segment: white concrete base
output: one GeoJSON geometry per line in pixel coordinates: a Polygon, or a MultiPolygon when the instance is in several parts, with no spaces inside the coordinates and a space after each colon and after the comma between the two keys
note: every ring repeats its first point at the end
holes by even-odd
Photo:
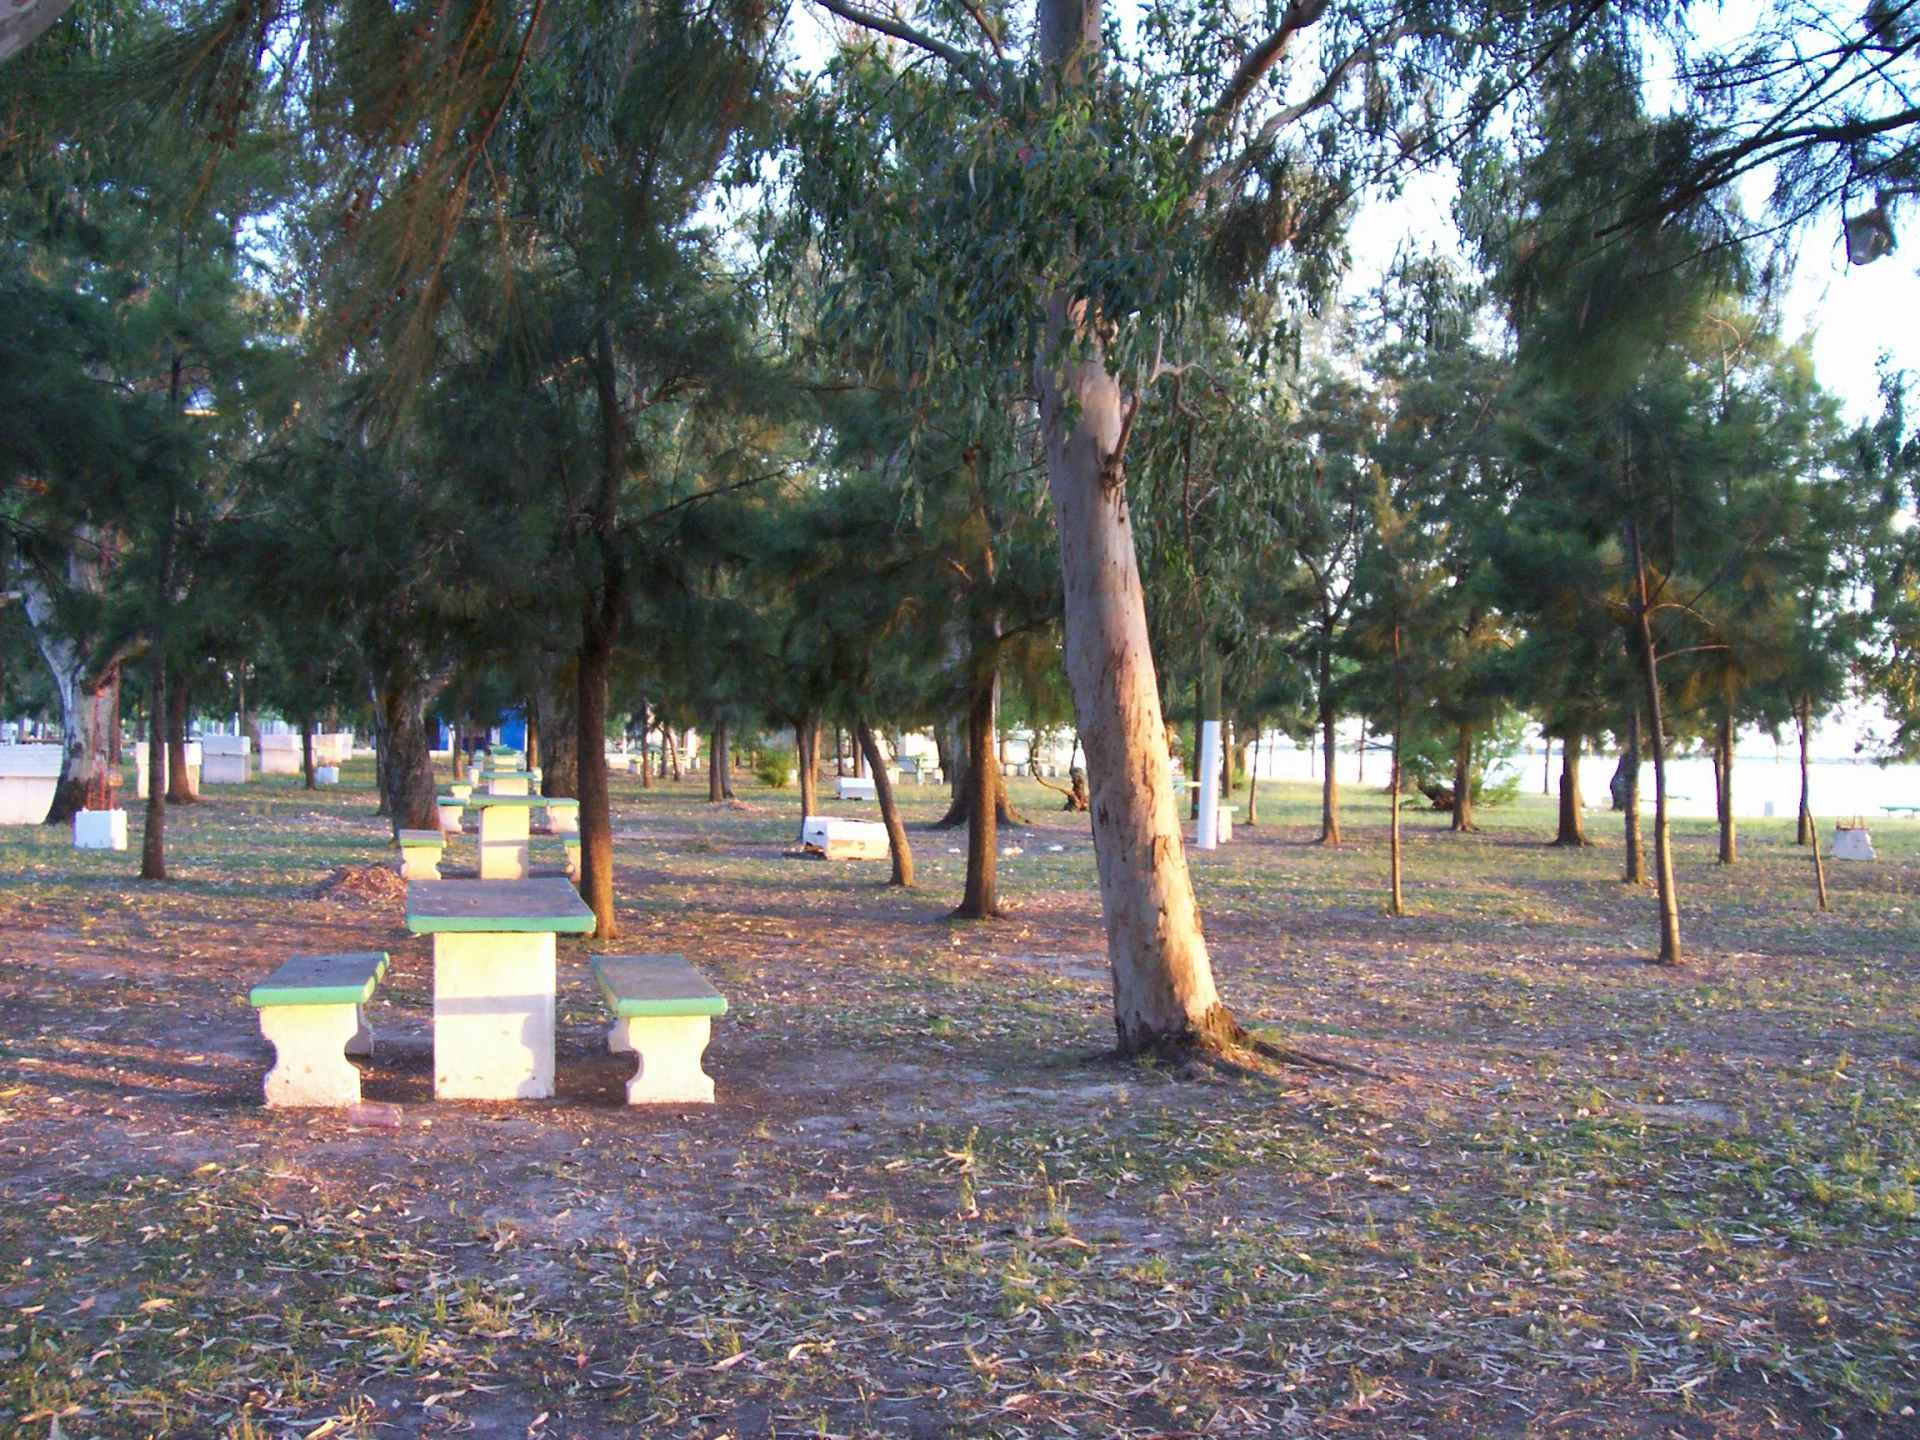
{"type": "MultiPolygon", "coordinates": [[[[365,1029],[358,1004],[273,1006],[258,1011],[262,1035],[276,1047],[276,1062],[264,1081],[265,1104],[271,1108],[351,1105],[361,1100],[360,1073],[345,1057],[346,1047],[358,1039],[365,1029]]],[[[365,1040],[370,1054],[371,1035],[365,1040]]]]}
{"type": "Polygon", "coordinates": [[[524,772],[519,773],[494,775],[487,780],[487,792],[492,795],[507,797],[526,797],[530,795],[530,776],[524,772]]]}
{"type": "Polygon", "coordinates": [[[128,849],[127,812],[123,809],[106,810],[82,810],[73,816],[73,843],[75,848],[122,850],[128,849]]]}
{"type": "Polygon", "coordinates": [[[837,798],[871,801],[878,797],[874,779],[842,776],[835,779],[837,798]]]}
{"type": "Polygon", "coordinates": [[[827,817],[807,817],[803,819],[802,848],[817,851],[829,860],[856,859],[886,860],[890,858],[889,843],[884,823],[846,820],[827,817]]]}
{"type": "Polygon", "coordinates": [[[528,876],[530,827],[528,806],[486,806],[480,810],[479,833],[479,875],[481,879],[524,879],[528,876]]]}
{"type": "Polygon", "coordinates": [[[437,804],[439,828],[445,833],[457,834],[462,832],[464,805],[442,801],[437,804]]]}
{"type": "Polygon", "coordinates": [[[579,831],[578,804],[550,805],[546,811],[550,830],[554,835],[577,835],[579,831]]]}
{"type": "Polygon", "coordinates": [[[366,1021],[363,1006],[354,1006],[356,1028],[354,1035],[345,1043],[345,1055],[370,1058],[373,1053],[373,1036],[370,1026],[366,1021]]]}
{"type": "Polygon", "coordinates": [[[315,785],[334,785],[339,783],[339,770],[337,766],[329,765],[315,765],[315,785]]]}
{"type": "Polygon", "coordinates": [[[715,1082],[702,1069],[702,1059],[711,1037],[711,1018],[707,1016],[680,1016],[676,1017],[636,1017],[615,1020],[608,1035],[610,1052],[635,1054],[639,1062],[636,1074],[627,1084],[627,1104],[687,1103],[713,1103],[715,1082]]]}
{"type": "Polygon", "coordinates": [[[576,838],[570,838],[564,842],[568,878],[578,884],[581,877],[581,842],[576,838]]]}
{"type": "Polygon", "coordinates": [[[438,847],[414,845],[401,847],[402,876],[409,880],[437,880],[441,878],[438,867],[443,851],[438,847]]]}
{"type": "Polygon", "coordinates": [[[436,1098],[494,1100],[550,1098],[554,1092],[554,1051],[556,948],[554,933],[440,933],[434,935],[434,1081],[436,1098]]]}
{"type": "Polygon", "coordinates": [[[1836,827],[1833,835],[1832,858],[1839,860],[1852,860],[1873,861],[1876,857],[1869,831],[1864,827],[1836,827]]]}

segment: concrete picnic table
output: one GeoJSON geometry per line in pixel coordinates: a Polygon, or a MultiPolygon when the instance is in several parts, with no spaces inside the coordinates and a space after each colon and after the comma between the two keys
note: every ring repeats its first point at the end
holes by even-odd
{"type": "Polygon", "coordinates": [[[444,880],[409,884],[406,923],[412,933],[434,936],[434,1086],[437,1099],[548,1099],[554,1092],[556,934],[591,934],[595,916],[567,880],[555,878],[508,881],[444,880]]]}

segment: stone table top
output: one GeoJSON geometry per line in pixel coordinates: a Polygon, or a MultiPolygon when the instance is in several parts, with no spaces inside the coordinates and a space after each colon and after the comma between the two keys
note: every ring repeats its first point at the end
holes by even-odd
{"type": "Polygon", "coordinates": [[[589,934],[595,927],[595,917],[569,881],[557,877],[517,880],[444,880],[409,883],[406,922],[411,933],[540,932],[589,934]]]}

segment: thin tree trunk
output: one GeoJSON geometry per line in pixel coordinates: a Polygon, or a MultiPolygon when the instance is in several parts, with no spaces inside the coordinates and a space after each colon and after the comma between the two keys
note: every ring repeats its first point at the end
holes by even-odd
{"type": "Polygon", "coordinates": [[[957,918],[980,919],[997,918],[1000,914],[997,899],[997,809],[992,779],[995,767],[993,717],[994,685],[990,670],[974,675],[968,718],[969,768],[973,783],[969,786],[969,829],[966,878],[962,901],[954,913],[957,918]]]}
{"type": "MultiPolygon", "coordinates": [[[[163,638],[156,633],[152,638],[149,677],[147,758],[148,784],[140,877],[144,880],[164,880],[168,879],[165,855],[167,749],[166,738],[166,673],[163,638]]],[[[163,540],[161,566],[163,577],[168,567],[169,544],[163,540]]],[[[162,593],[168,588],[163,578],[162,593]]]]}
{"type": "Polygon", "coordinates": [[[650,789],[653,782],[652,766],[649,739],[649,726],[646,702],[642,700],[640,710],[641,720],[639,770],[642,789],[650,789]]]}
{"type": "MultiPolygon", "coordinates": [[[[1322,786],[1322,831],[1319,844],[1338,847],[1342,842],[1339,811],[1339,793],[1336,766],[1331,762],[1326,765],[1322,786]]],[[[1331,659],[1322,654],[1319,681],[1320,695],[1319,718],[1323,749],[1330,758],[1335,753],[1337,716],[1331,693],[1331,659]]]]}
{"type": "Polygon", "coordinates": [[[1658,893],[1660,941],[1656,963],[1677,966],[1683,962],[1671,849],[1666,777],[1666,755],[1663,699],[1658,672],[1658,656],[1652,628],[1646,569],[1636,523],[1630,518],[1626,523],[1629,550],[1634,570],[1633,610],[1641,654],[1650,730],[1649,739],[1655,771],[1655,870],[1658,893]]]}
{"type": "Polygon", "coordinates": [[[581,851],[579,892],[596,916],[596,938],[617,938],[618,930],[614,904],[609,775],[605,750],[607,687],[614,637],[608,614],[619,615],[621,598],[616,594],[597,604],[589,600],[584,615],[578,663],[574,732],[581,851]]]}
{"type": "MultiPolygon", "coordinates": [[[[663,735],[664,755],[671,759],[671,779],[678,783],[682,778],[681,761],[679,747],[671,726],[663,726],[663,735]]],[[[817,733],[814,746],[817,752],[817,733]]]]}
{"type": "Polygon", "coordinates": [[[818,814],[818,759],[819,727],[817,718],[810,712],[795,723],[796,755],[800,792],[801,812],[800,832],[803,840],[806,819],[818,814]]]}
{"type": "Polygon", "coordinates": [[[1719,823],[1719,864],[1734,865],[1737,860],[1737,841],[1733,785],[1736,740],[1731,712],[1722,715],[1718,731],[1717,804],[1719,823]]]}
{"type": "Polygon", "coordinates": [[[533,698],[528,698],[523,704],[526,721],[526,735],[525,758],[529,769],[542,768],[542,737],[538,706],[533,698]]]}
{"type": "Polygon", "coordinates": [[[199,797],[187,764],[187,731],[190,697],[186,683],[177,682],[168,688],[168,738],[169,760],[167,779],[167,799],[171,804],[184,805],[196,803],[199,797]]]}
{"type": "MultiPolygon", "coordinates": [[[[1117,1040],[1123,1054],[1236,1044],[1245,1034],[1218,996],[1191,883],[1174,794],[1137,557],[1125,495],[1124,448],[1131,408],[1099,356],[1053,366],[1080,326],[1066,294],[1049,300],[1043,357],[1036,364],[1047,471],[1060,543],[1065,606],[1066,667],[1088,765],[1096,855],[1112,976],[1117,1040]]],[[[1077,55],[1099,53],[1099,7],[1075,0],[1039,0],[1043,63],[1063,73],[1077,55]]]]}
{"type": "Polygon", "coordinates": [[[891,862],[890,885],[906,888],[914,886],[914,870],[912,854],[898,808],[892,782],[876,736],[867,720],[861,716],[856,725],[857,739],[875,784],[876,798],[888,836],[891,862]]]}
{"type": "MultiPolygon", "coordinates": [[[[317,789],[313,748],[314,722],[310,712],[303,712],[301,720],[301,747],[304,788],[310,792],[317,789]]],[[[459,772],[456,759],[456,776],[459,772]]]]}
{"type": "Polygon", "coordinates": [[[1801,792],[1799,813],[1801,832],[1811,838],[1815,873],[1818,911],[1825,913],[1830,909],[1824,869],[1824,860],[1811,810],[1808,765],[1811,723],[1811,698],[1804,697],[1798,713],[1801,760],[1801,792]]]}
{"type": "Polygon", "coordinates": [[[1562,847],[1586,847],[1592,843],[1585,832],[1580,779],[1580,766],[1584,742],[1584,735],[1574,734],[1562,737],[1562,766],[1560,782],[1559,823],[1555,844],[1562,847]]]}
{"type": "Polygon", "coordinates": [[[1390,784],[1390,894],[1389,913],[1394,917],[1404,916],[1401,840],[1402,738],[1404,730],[1405,700],[1401,655],[1401,631],[1396,617],[1392,634],[1395,714],[1392,742],[1390,784]]]}
{"type": "Polygon", "coordinates": [[[1258,763],[1260,755],[1261,737],[1257,730],[1256,737],[1251,748],[1251,757],[1248,768],[1249,776],[1248,814],[1246,823],[1250,828],[1258,825],[1257,805],[1258,763]]]}
{"type": "Polygon", "coordinates": [[[1368,725],[1364,715],[1360,721],[1359,737],[1356,749],[1356,783],[1364,787],[1364,765],[1368,742],[1368,725]]]}
{"type": "Polygon", "coordinates": [[[1473,751],[1473,726],[1463,723],[1458,728],[1455,757],[1453,809],[1450,828],[1456,832],[1475,832],[1478,828],[1473,817],[1472,775],[1473,751]]]}
{"type": "Polygon", "coordinates": [[[1640,786],[1640,761],[1642,724],[1640,706],[1637,701],[1630,706],[1628,743],[1622,761],[1625,766],[1622,804],[1625,847],[1624,883],[1643,886],[1648,880],[1641,825],[1640,786]]]}
{"type": "Polygon", "coordinates": [[[730,782],[731,765],[729,727],[726,717],[716,710],[712,724],[709,759],[709,804],[733,798],[730,782]]]}
{"type": "Polygon", "coordinates": [[[1800,793],[1796,839],[1796,845],[1814,845],[1818,849],[1810,806],[1810,760],[1811,696],[1806,696],[1798,707],[1800,793]]]}

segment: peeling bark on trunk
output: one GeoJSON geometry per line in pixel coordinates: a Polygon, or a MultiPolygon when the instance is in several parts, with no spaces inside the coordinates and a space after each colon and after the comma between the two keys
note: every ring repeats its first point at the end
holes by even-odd
{"type": "MultiPolygon", "coordinates": [[[[1236,1043],[1244,1034],[1218,996],[1195,902],[1174,797],[1137,557],[1125,495],[1124,446],[1128,411],[1117,380],[1097,357],[1053,362],[1057,353],[1081,342],[1067,296],[1055,295],[1047,312],[1047,353],[1036,364],[1046,463],[1060,543],[1065,600],[1066,665],[1089,776],[1093,831],[1113,982],[1116,1035],[1123,1055],[1236,1043]]],[[[1054,68],[1099,45],[1099,8],[1067,0],[1040,0],[1043,59],[1054,68]]]]}
{"type": "MultiPolygon", "coordinates": [[[[67,826],[79,810],[110,806],[113,734],[118,724],[120,673],[118,657],[101,657],[95,637],[79,636],[61,622],[53,594],[38,574],[27,573],[20,584],[23,606],[38,649],[52,677],[60,708],[63,739],[62,768],[44,823],[67,826]]],[[[78,593],[97,596],[103,590],[102,566],[95,553],[100,543],[84,528],[76,541],[67,563],[67,584],[78,593]]]]}
{"type": "Polygon", "coordinates": [[[898,808],[890,776],[876,736],[869,722],[863,717],[857,723],[857,738],[875,784],[876,798],[888,836],[891,862],[890,885],[906,888],[914,886],[914,870],[912,854],[898,808]]]}
{"type": "Polygon", "coordinates": [[[1562,744],[1562,769],[1560,783],[1559,824],[1555,844],[1562,847],[1586,847],[1592,843],[1585,831],[1580,779],[1580,764],[1585,737],[1575,734],[1564,738],[1562,744]]]}
{"type": "Polygon", "coordinates": [[[1463,723],[1458,729],[1455,754],[1453,806],[1450,828],[1455,832],[1475,832],[1478,828],[1473,818],[1472,773],[1473,751],[1473,726],[1463,723]]]}

